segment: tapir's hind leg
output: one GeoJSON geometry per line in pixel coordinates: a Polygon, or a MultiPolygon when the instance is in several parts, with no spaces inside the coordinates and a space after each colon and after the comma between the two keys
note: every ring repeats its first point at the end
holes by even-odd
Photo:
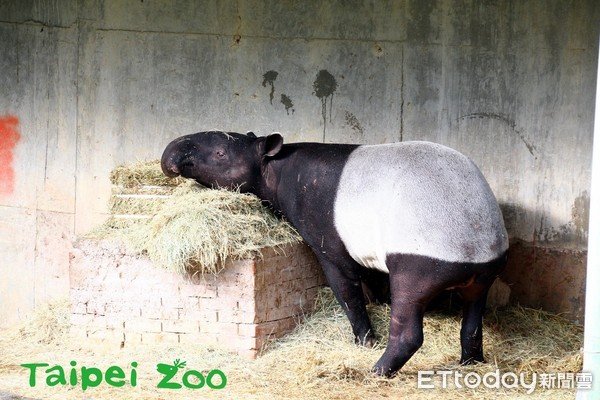
{"type": "Polygon", "coordinates": [[[462,287],[456,289],[463,299],[463,315],[460,335],[461,345],[461,364],[469,364],[477,362],[484,362],[482,338],[483,326],[483,317],[485,312],[487,297],[489,290],[499,273],[504,269],[507,259],[507,253],[488,263],[478,265],[471,267],[478,271],[475,280],[469,285],[462,287]]]}
{"type": "Polygon", "coordinates": [[[410,295],[406,294],[405,290],[410,290],[409,284],[403,287],[394,286],[392,293],[391,315],[389,331],[389,339],[388,344],[384,353],[375,365],[374,370],[378,375],[391,376],[397,372],[412,356],[421,346],[423,342],[423,317],[426,303],[425,299],[417,299],[410,295]]]}
{"type": "Polygon", "coordinates": [[[468,364],[484,361],[482,340],[483,320],[483,315],[485,311],[487,295],[491,284],[482,284],[474,283],[468,287],[457,289],[463,300],[463,312],[461,329],[460,333],[461,349],[461,355],[460,364],[468,364]]]}
{"type": "Polygon", "coordinates": [[[392,255],[387,258],[386,263],[390,269],[391,309],[388,344],[384,353],[373,368],[378,375],[392,376],[404,365],[421,346],[423,342],[423,318],[425,310],[431,299],[443,289],[444,283],[440,281],[439,277],[433,274],[436,268],[435,261],[424,257],[401,255],[392,255]]]}
{"type": "Polygon", "coordinates": [[[421,256],[396,254],[387,256],[386,264],[390,271],[390,285],[392,292],[390,330],[388,346],[380,359],[375,366],[376,373],[387,376],[393,375],[407,362],[423,343],[423,317],[425,309],[431,299],[445,289],[457,288],[465,300],[461,336],[462,353],[461,362],[483,361],[482,342],[482,319],[485,308],[487,293],[493,281],[503,266],[504,257],[486,264],[472,264],[452,263],[421,256]]]}

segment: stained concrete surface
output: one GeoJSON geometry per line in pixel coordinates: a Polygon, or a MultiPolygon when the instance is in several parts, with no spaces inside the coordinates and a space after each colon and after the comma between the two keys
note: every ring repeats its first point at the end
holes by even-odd
{"type": "Polygon", "coordinates": [[[499,0],[380,1],[342,0],[327,2],[262,1],[91,1],[1,1],[0,9],[0,118],[17,117],[20,140],[1,164],[12,171],[14,188],[0,196],[0,324],[9,325],[29,317],[36,305],[65,294],[70,241],[105,218],[110,191],[109,172],[119,163],[158,158],[167,142],[179,135],[215,128],[261,134],[280,130],[288,141],[379,143],[405,140],[430,140],[451,146],[472,157],[486,175],[503,208],[511,239],[536,252],[535,260],[517,248],[518,259],[509,266],[506,277],[514,288],[513,300],[562,312],[580,320],[586,251],[596,66],[600,25],[600,3],[594,0],[505,1],[499,0]],[[561,294],[555,287],[568,275],[578,293],[561,294]],[[547,293],[563,298],[554,305],[547,293]]]}

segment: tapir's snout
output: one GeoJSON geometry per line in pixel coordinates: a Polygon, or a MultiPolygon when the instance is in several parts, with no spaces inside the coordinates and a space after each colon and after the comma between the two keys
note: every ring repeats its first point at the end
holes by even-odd
{"type": "Polygon", "coordinates": [[[177,165],[169,160],[165,162],[165,161],[164,157],[161,161],[161,167],[164,174],[169,177],[172,178],[176,177],[180,175],[179,169],[178,169],[177,165]]]}
{"type": "Polygon", "coordinates": [[[178,176],[181,174],[180,165],[182,154],[181,150],[182,146],[189,138],[185,137],[180,138],[176,139],[169,143],[163,152],[161,159],[161,168],[164,174],[169,177],[173,178],[178,176]]]}
{"type": "Polygon", "coordinates": [[[161,160],[161,169],[165,175],[172,178],[176,177],[180,175],[180,171],[176,161],[175,161],[173,156],[173,152],[167,152],[168,147],[163,153],[161,160]]]}

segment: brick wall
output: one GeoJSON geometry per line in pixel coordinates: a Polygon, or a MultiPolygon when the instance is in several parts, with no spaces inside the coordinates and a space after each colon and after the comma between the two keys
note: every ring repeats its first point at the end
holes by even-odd
{"type": "Polygon", "coordinates": [[[157,268],[146,258],[127,254],[123,247],[107,241],[79,240],[72,251],[70,263],[70,288],[72,304],[71,333],[76,338],[99,341],[112,346],[126,346],[130,344],[165,342],[182,343],[191,342],[222,347],[247,357],[255,357],[269,340],[290,332],[304,314],[311,311],[318,288],[325,282],[319,265],[311,251],[304,244],[290,245],[278,250],[271,248],[264,249],[262,258],[229,262],[225,269],[217,275],[182,275],[157,268]]]}

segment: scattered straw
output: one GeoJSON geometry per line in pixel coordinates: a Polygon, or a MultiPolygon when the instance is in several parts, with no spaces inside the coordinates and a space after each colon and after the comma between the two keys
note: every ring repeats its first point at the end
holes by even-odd
{"type": "Polygon", "coordinates": [[[153,161],[142,161],[131,164],[117,166],[110,174],[110,180],[114,185],[127,188],[147,186],[176,186],[186,180],[180,177],[176,178],[170,178],[164,175],[160,167],[160,161],[155,160],[153,161]]]}
{"type": "Polygon", "coordinates": [[[53,347],[62,342],[68,337],[70,328],[70,302],[66,299],[59,299],[50,302],[43,306],[37,308],[32,318],[21,325],[0,335],[0,371],[17,366],[33,354],[37,353],[37,348],[46,346],[53,347]]]}
{"type": "Polygon", "coordinates": [[[20,328],[20,335],[23,337],[38,343],[51,343],[68,334],[70,327],[70,301],[66,299],[58,299],[48,303],[44,306],[37,309],[32,318],[20,328]]]}
{"type": "MultiPolygon", "coordinates": [[[[536,372],[541,373],[578,373],[581,369],[582,328],[562,318],[543,311],[514,307],[487,311],[484,321],[485,355],[487,363],[470,366],[458,366],[460,318],[458,311],[447,310],[427,313],[425,317],[425,343],[394,379],[382,379],[369,372],[385,348],[390,309],[386,306],[370,306],[369,311],[376,333],[381,339],[380,345],[373,350],[354,345],[348,320],[328,289],[323,289],[319,295],[317,310],[291,334],[271,344],[260,358],[254,361],[244,360],[213,347],[192,344],[172,345],[146,343],[140,347],[108,348],[92,343],[71,342],[63,333],[62,317],[44,318],[40,321],[55,321],[58,327],[51,343],[18,331],[0,336],[0,360],[5,361],[0,368],[1,390],[36,398],[53,399],[109,398],[114,400],[135,398],[152,399],[211,398],[226,399],[378,399],[383,398],[438,399],[574,399],[574,389],[546,389],[538,386],[530,396],[522,389],[456,388],[452,382],[447,389],[442,388],[440,379],[434,380],[435,389],[417,389],[418,371],[457,371],[463,374],[475,372],[482,376],[497,369],[502,373],[536,372]],[[111,387],[105,384],[82,393],[81,387],[60,386],[28,388],[27,373],[19,364],[27,362],[46,362],[67,367],[72,359],[80,365],[96,366],[104,369],[113,364],[126,368],[133,360],[138,363],[138,386],[111,387]],[[203,371],[219,368],[226,374],[228,381],[226,388],[219,390],[173,390],[157,389],[158,378],[156,363],[171,363],[178,358],[186,362],[188,368],[203,371]]],[[[50,323],[42,322],[48,328],[50,323]]]]}
{"type": "Polygon", "coordinates": [[[175,186],[166,186],[175,183],[162,176],[159,163],[155,161],[119,167],[111,173],[111,181],[114,185],[110,205],[112,215],[105,223],[88,234],[92,238],[112,238],[121,240],[134,252],[147,254],[155,264],[166,269],[182,272],[186,270],[198,270],[202,272],[217,273],[228,259],[240,259],[260,256],[260,250],[265,247],[276,247],[301,241],[300,235],[286,222],[277,218],[263,206],[260,199],[253,195],[224,190],[212,190],[204,188],[193,181],[177,178],[175,186]]]}

